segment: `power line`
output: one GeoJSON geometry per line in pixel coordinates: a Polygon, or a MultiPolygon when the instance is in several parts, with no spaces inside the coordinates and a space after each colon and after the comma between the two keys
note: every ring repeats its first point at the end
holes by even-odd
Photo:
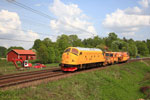
{"type": "MultiPolygon", "coordinates": [[[[38,21],[33,20],[36,19],[32,17],[27,15],[27,14],[22,13],[21,15],[23,16],[20,18],[23,22],[28,24],[31,25],[43,27],[50,28],[50,26],[46,24],[44,23],[46,22],[42,22],[43,20],[38,19],[38,21]]],[[[5,22],[5,20],[0,20],[1,22],[5,22]]],[[[15,8],[11,8],[12,6],[9,7],[12,9],[13,9],[15,8]]],[[[8,8],[4,7],[2,8],[6,8],[6,9],[8,8]]]]}
{"type": "MultiPolygon", "coordinates": [[[[39,15],[49,19],[51,20],[52,19],[58,20],[57,19],[50,16],[40,11],[34,9],[25,5],[14,0],[6,0],[9,2],[24,9],[39,15]]],[[[66,24],[71,27],[74,28],[78,29],[78,30],[86,32],[92,34],[93,36],[96,35],[86,30],[82,29],[78,27],[76,27],[68,23],[66,23],[62,21],[60,21],[62,24],[66,24]]]]}
{"type": "MultiPolygon", "coordinates": [[[[13,30],[21,31],[26,32],[30,32],[30,30],[18,29],[11,28],[9,27],[5,27],[5,28],[13,30]]],[[[40,32],[34,32],[32,33],[36,33],[40,35],[50,36],[54,36],[56,35],[44,34],[40,32]]],[[[31,32],[32,32],[32,31],[31,30],[31,32]]]]}
{"type": "Polygon", "coordinates": [[[36,21],[35,23],[35,21],[24,18],[21,18],[24,22],[25,23],[32,25],[36,26],[35,25],[37,26],[50,28],[50,26],[43,23],[39,22],[36,21]],[[34,23],[36,24],[33,24],[34,23]]]}
{"type": "Polygon", "coordinates": [[[35,42],[33,41],[22,40],[14,39],[6,38],[2,38],[0,37],[1,40],[10,40],[15,41],[28,42],[35,42]]]}
{"type": "Polygon", "coordinates": [[[25,9],[32,12],[42,16],[49,19],[54,19],[54,18],[40,11],[34,9],[25,5],[14,0],[5,0],[15,5],[25,9]]]}

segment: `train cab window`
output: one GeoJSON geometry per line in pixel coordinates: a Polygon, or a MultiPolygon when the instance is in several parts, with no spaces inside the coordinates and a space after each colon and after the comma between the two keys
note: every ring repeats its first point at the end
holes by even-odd
{"type": "Polygon", "coordinates": [[[78,50],[73,48],[72,51],[73,54],[78,55],[78,50]]]}
{"type": "Polygon", "coordinates": [[[64,51],[65,52],[70,52],[71,48],[69,48],[64,51]]]}
{"type": "Polygon", "coordinates": [[[113,57],[113,54],[110,54],[110,57],[113,57]]]}
{"type": "Polygon", "coordinates": [[[82,55],[82,52],[80,52],[80,55],[82,55]]]}
{"type": "Polygon", "coordinates": [[[109,56],[109,53],[106,53],[106,56],[109,56]]]}

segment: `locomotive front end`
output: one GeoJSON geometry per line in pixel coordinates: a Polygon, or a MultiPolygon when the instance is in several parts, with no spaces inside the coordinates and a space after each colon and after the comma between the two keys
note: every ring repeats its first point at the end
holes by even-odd
{"type": "Polygon", "coordinates": [[[62,70],[65,71],[74,71],[78,69],[78,55],[79,51],[75,48],[70,47],[68,48],[64,51],[64,52],[62,56],[62,61],[60,65],[62,70]]]}

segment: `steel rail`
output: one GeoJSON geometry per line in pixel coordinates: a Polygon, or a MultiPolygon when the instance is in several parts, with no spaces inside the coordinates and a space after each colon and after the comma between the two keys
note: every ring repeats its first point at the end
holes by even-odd
{"type": "Polygon", "coordinates": [[[51,71],[61,70],[58,68],[50,68],[52,69],[48,69],[37,71],[33,71],[20,73],[9,74],[5,75],[0,75],[0,80],[11,78],[16,77],[20,77],[29,75],[38,74],[51,71]]]}

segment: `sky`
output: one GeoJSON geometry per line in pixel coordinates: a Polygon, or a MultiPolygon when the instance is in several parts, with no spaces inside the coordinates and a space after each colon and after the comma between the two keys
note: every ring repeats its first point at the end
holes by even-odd
{"type": "Polygon", "coordinates": [[[118,36],[120,38],[126,37],[128,39],[132,38],[135,40],[143,40],[150,39],[150,0],[0,0],[0,46],[3,46],[7,48],[11,46],[21,46],[27,49],[32,47],[35,39],[43,39],[47,37],[51,39],[52,41],[56,41],[57,37],[63,34],[69,35],[76,34],[80,39],[91,38],[98,35],[100,37],[106,37],[111,32],[115,32],[118,36]],[[28,7],[27,8],[21,7],[15,4],[20,3],[28,7]],[[38,11],[41,14],[33,13],[36,11],[31,11],[31,9],[38,11]],[[23,41],[16,41],[21,40],[23,41]]]}

